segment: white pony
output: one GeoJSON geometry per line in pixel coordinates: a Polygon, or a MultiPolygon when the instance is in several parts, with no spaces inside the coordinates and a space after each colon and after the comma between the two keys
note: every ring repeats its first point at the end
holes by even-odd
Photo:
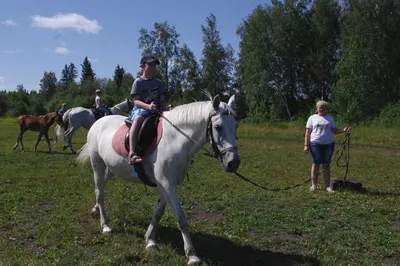
{"type": "MultiPolygon", "coordinates": [[[[188,222],[180,204],[177,193],[177,187],[184,179],[189,169],[191,159],[195,152],[210,140],[213,150],[220,160],[226,172],[236,172],[240,162],[237,147],[236,133],[237,127],[235,108],[235,96],[230,97],[228,104],[221,102],[218,96],[213,99],[209,96],[212,101],[196,102],[179,106],[163,114],[166,119],[162,119],[163,133],[162,138],[154,151],[147,156],[143,157],[143,167],[150,180],[157,185],[159,192],[159,202],[155,208],[152,220],[145,235],[146,250],[151,251],[156,248],[155,236],[156,230],[163,215],[166,204],[170,207],[182,233],[185,253],[188,259],[188,265],[196,264],[200,262],[190,238],[188,222]]],[[[92,214],[100,213],[100,224],[103,234],[111,232],[108,222],[104,205],[104,190],[106,182],[116,175],[128,181],[142,183],[129,163],[128,158],[119,155],[112,149],[112,140],[115,133],[124,123],[126,117],[120,116],[106,116],[95,123],[90,129],[87,136],[87,142],[81,149],[77,158],[78,163],[83,164],[90,160],[94,173],[96,203],[92,210],[92,214]]]]}
{"type": "MultiPolygon", "coordinates": [[[[75,132],[78,128],[83,127],[89,130],[96,120],[95,116],[91,110],[86,108],[80,107],[76,107],[68,110],[64,113],[63,117],[64,127],[56,126],[55,129],[56,132],[55,143],[57,143],[61,136],[64,136],[64,149],[68,148],[72,153],[76,153],[75,152],[72,146],[72,137],[75,132]],[[69,124],[71,126],[68,128],[69,124]]],[[[122,115],[129,112],[133,106],[132,102],[128,98],[126,100],[110,108],[109,109],[113,115],[122,115]]]]}

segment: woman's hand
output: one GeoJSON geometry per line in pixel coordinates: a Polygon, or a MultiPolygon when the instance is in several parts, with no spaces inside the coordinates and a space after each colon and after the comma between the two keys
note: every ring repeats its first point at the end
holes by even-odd
{"type": "Polygon", "coordinates": [[[350,132],[351,128],[351,126],[345,126],[347,127],[343,128],[343,132],[350,132]]]}
{"type": "Polygon", "coordinates": [[[309,146],[308,145],[304,145],[304,152],[307,153],[309,152],[309,146]]]}

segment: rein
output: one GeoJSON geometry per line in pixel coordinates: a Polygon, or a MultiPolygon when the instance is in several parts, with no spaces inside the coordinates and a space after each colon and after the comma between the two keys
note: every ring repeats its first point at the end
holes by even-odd
{"type": "MultiPolygon", "coordinates": [[[[348,173],[349,161],[349,153],[350,133],[346,132],[345,138],[338,149],[335,153],[331,160],[331,162],[327,165],[330,165],[334,159],[339,153],[341,150],[340,156],[336,159],[336,163],[338,167],[345,167],[346,169],[345,175],[344,179],[346,179],[348,173]],[[344,154],[345,156],[345,165],[339,165],[339,161],[344,154]]],[[[282,191],[296,188],[307,183],[311,181],[311,178],[310,178],[303,182],[292,186],[283,187],[281,188],[267,187],[259,184],[251,180],[236,172],[234,174],[243,180],[255,186],[265,190],[272,191],[282,191]]],[[[322,173],[326,167],[322,167],[324,168],[318,173],[322,173]]]]}
{"type": "MultiPolygon", "coordinates": [[[[184,136],[191,141],[196,144],[206,152],[206,154],[204,154],[213,157],[215,157],[213,153],[212,153],[207,149],[204,147],[198,142],[189,136],[179,128],[175,125],[168,119],[163,115],[161,111],[155,111],[172,126],[180,133],[184,136]]],[[[211,120],[211,117],[210,118],[211,120]]]]}
{"type": "MultiPolygon", "coordinates": [[[[180,133],[188,139],[199,146],[206,152],[205,155],[221,160],[223,155],[228,151],[233,150],[237,150],[237,146],[228,147],[222,150],[219,150],[213,136],[212,131],[212,123],[211,121],[212,117],[219,114],[219,112],[215,112],[210,115],[207,125],[206,133],[207,139],[211,140],[211,146],[214,152],[211,152],[185,133],[164,116],[161,111],[155,111],[180,133]]],[[[344,179],[346,179],[348,173],[349,161],[349,154],[350,132],[345,132],[345,138],[336,151],[329,164],[330,165],[336,156],[341,152],[339,156],[336,160],[337,167],[345,167],[346,169],[345,175],[344,179]],[[345,156],[345,165],[339,165],[339,161],[344,154],[345,156]]],[[[273,191],[281,191],[293,189],[305,184],[311,181],[311,178],[308,179],[301,183],[296,184],[292,186],[283,187],[279,188],[275,187],[269,187],[261,185],[249,179],[237,172],[233,173],[243,180],[255,186],[264,190],[273,191]]],[[[319,172],[321,173],[324,171],[325,167],[319,172]]]]}

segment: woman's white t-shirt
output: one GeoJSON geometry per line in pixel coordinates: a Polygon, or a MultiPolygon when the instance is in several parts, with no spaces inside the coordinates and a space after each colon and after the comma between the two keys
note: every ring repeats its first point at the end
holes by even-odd
{"type": "Polygon", "coordinates": [[[310,142],[321,144],[329,144],[333,142],[334,138],[332,130],[332,129],[337,127],[334,120],[332,116],[328,115],[321,116],[317,114],[313,114],[315,115],[310,116],[305,127],[311,130],[310,142]]]}

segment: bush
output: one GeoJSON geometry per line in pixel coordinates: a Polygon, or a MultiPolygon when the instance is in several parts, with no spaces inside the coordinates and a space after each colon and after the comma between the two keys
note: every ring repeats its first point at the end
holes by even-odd
{"type": "Polygon", "coordinates": [[[396,126],[400,126],[400,103],[395,103],[397,104],[389,104],[384,107],[381,111],[378,117],[377,121],[380,125],[388,127],[396,126]]]}

